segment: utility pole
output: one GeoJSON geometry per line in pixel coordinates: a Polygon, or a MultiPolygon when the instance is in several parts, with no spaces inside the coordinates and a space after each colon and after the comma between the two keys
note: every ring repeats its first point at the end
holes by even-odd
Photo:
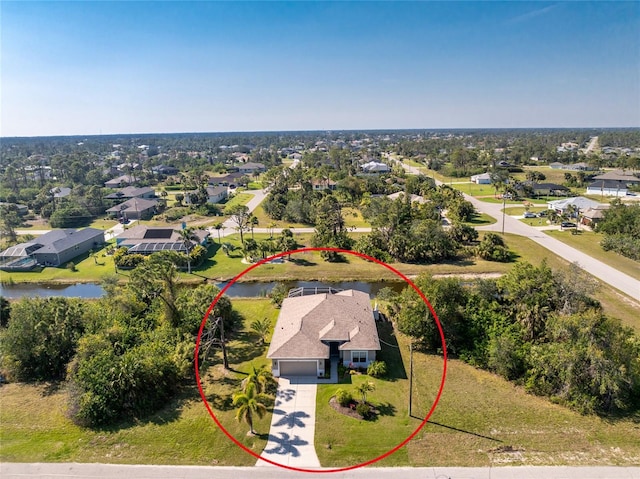
{"type": "Polygon", "coordinates": [[[410,365],[409,386],[409,407],[408,405],[409,413],[409,417],[413,416],[412,415],[412,394],[413,390],[412,386],[413,380],[413,352],[412,341],[410,344],[410,365]]]}
{"type": "Polygon", "coordinates": [[[506,203],[506,199],[503,192],[503,197],[502,224],[502,234],[504,237],[505,231],[505,215],[506,203]]]}

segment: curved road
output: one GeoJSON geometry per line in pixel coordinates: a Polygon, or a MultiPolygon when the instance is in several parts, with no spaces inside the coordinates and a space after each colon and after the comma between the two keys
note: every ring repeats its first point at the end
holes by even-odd
{"type": "MultiPolygon", "coordinates": [[[[573,262],[592,275],[622,292],[634,300],[640,302],[640,282],[628,275],[548,235],[503,213],[501,204],[483,202],[464,193],[465,198],[472,203],[479,212],[488,214],[498,221],[494,224],[479,229],[503,232],[503,217],[504,219],[504,231],[522,236],[528,237],[537,243],[570,262],[573,262]]],[[[413,174],[421,173],[418,168],[401,163],[406,172],[413,174]]],[[[437,185],[443,183],[435,179],[437,185]]]]}

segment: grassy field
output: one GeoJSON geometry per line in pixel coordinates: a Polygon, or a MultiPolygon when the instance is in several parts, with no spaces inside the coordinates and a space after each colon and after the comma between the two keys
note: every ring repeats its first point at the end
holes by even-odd
{"type": "MultiPolygon", "coordinates": [[[[441,399],[429,422],[407,445],[376,465],[447,466],[478,466],[544,464],[550,465],[635,464],[640,460],[640,444],[637,440],[637,418],[622,420],[603,419],[595,416],[583,416],[551,403],[547,400],[526,394],[523,389],[487,372],[476,369],[457,360],[448,360],[447,378],[441,399]]],[[[431,406],[437,393],[443,366],[441,358],[416,352],[414,356],[414,383],[412,417],[408,416],[408,389],[409,346],[407,337],[397,333],[391,340],[399,345],[399,350],[387,347],[385,359],[395,366],[395,378],[375,380],[376,388],[366,399],[375,405],[381,405],[384,412],[375,422],[360,421],[339,415],[328,405],[328,401],[338,387],[355,389],[355,385],[366,378],[358,376],[352,378],[354,385],[320,385],[317,400],[316,451],[323,466],[340,467],[371,460],[404,441],[419,425],[431,406]]]]}
{"type": "MultiPolygon", "coordinates": [[[[256,459],[238,448],[217,426],[206,411],[194,383],[160,412],[149,417],[105,429],[87,429],[76,426],[66,418],[67,396],[64,386],[13,384],[2,385],[0,391],[0,461],[59,462],[83,462],[165,464],[239,465],[250,466],[255,464],[256,459]]],[[[234,420],[234,409],[229,407],[227,395],[236,390],[244,374],[224,371],[220,366],[213,366],[203,376],[203,385],[207,398],[217,417],[230,434],[249,448],[260,453],[264,447],[271,417],[270,413],[254,425],[259,435],[253,437],[246,436],[247,426],[234,420]]],[[[234,307],[245,316],[245,328],[229,345],[229,359],[234,370],[248,372],[252,364],[258,366],[265,363],[266,346],[260,345],[255,335],[248,328],[251,318],[268,317],[275,322],[277,312],[268,301],[234,300],[234,307]]]]}
{"type": "Polygon", "coordinates": [[[311,225],[304,224],[298,223],[293,223],[285,221],[279,220],[274,220],[267,216],[267,215],[264,211],[262,204],[261,204],[253,211],[253,215],[257,217],[259,222],[259,227],[268,227],[271,225],[275,228],[298,228],[311,227],[311,225]]]}
{"type": "Polygon", "coordinates": [[[527,209],[523,206],[519,207],[508,207],[504,209],[505,213],[512,216],[519,216],[523,215],[527,211],[537,213],[549,209],[545,206],[533,206],[527,209]]]}
{"type": "Polygon", "coordinates": [[[602,234],[580,229],[578,234],[572,234],[570,230],[560,231],[547,231],[546,233],[555,238],[589,255],[636,279],[640,280],[640,264],[637,262],[612,251],[604,251],[600,245],[600,242],[603,236],[602,234]]]}

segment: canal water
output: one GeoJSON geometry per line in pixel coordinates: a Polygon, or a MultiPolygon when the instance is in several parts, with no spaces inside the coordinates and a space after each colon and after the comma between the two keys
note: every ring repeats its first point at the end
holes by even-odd
{"type": "MultiPolygon", "coordinates": [[[[105,292],[99,284],[86,283],[67,285],[56,285],[26,284],[0,285],[0,295],[6,298],[16,299],[23,297],[44,297],[61,296],[65,297],[96,298],[103,296],[105,292]]],[[[407,284],[401,281],[397,282],[384,281],[372,282],[340,282],[334,283],[310,281],[293,281],[284,283],[290,288],[302,287],[307,288],[325,288],[329,287],[342,290],[353,289],[365,292],[373,296],[384,287],[389,287],[398,292],[407,284]]],[[[234,283],[225,293],[230,297],[265,297],[278,282],[248,282],[246,283],[234,283]]],[[[221,289],[228,283],[218,283],[216,285],[221,289]]]]}

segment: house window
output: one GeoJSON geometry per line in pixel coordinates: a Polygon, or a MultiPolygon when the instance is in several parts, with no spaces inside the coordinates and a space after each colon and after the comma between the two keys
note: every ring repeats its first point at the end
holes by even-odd
{"type": "Polygon", "coordinates": [[[352,362],[355,363],[366,363],[367,361],[367,352],[365,351],[352,351],[352,362]]]}

